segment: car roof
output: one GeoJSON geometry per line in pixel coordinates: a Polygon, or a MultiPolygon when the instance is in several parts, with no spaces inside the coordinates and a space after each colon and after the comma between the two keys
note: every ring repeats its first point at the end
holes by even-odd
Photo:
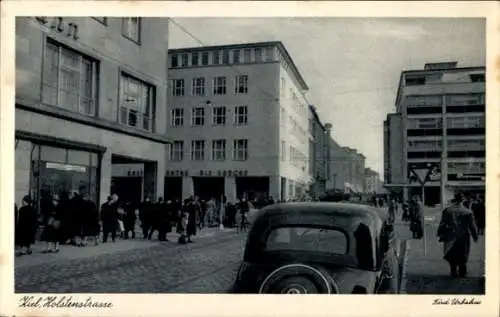
{"type": "Polygon", "coordinates": [[[261,211],[261,216],[271,216],[286,213],[304,214],[305,215],[309,213],[314,214],[322,214],[334,216],[350,217],[370,219],[379,218],[380,216],[376,209],[369,206],[350,203],[334,202],[292,202],[290,203],[276,204],[265,207],[261,211]]]}

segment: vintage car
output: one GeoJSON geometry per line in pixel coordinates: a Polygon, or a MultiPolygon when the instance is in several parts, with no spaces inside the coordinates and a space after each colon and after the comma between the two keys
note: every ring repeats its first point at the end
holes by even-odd
{"type": "Polygon", "coordinates": [[[252,294],[354,294],[399,293],[399,262],[395,247],[396,241],[392,224],[384,221],[385,215],[381,216],[377,210],[369,206],[345,203],[317,202],[276,204],[262,209],[256,217],[247,239],[242,263],[230,292],[252,294]]]}

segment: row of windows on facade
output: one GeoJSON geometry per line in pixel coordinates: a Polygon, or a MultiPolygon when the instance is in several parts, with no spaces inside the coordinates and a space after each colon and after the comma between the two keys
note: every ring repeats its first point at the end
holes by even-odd
{"type": "MultiPolygon", "coordinates": [[[[87,57],[73,50],[67,48],[55,42],[49,41],[46,45],[42,79],[42,103],[63,108],[90,116],[96,116],[99,84],[98,71],[99,65],[98,61],[87,57]]],[[[118,122],[128,126],[147,131],[152,131],[154,126],[155,92],[155,87],[122,71],[120,79],[119,95],[119,109],[118,122]]]]}
{"type": "MultiPolygon", "coordinates": [[[[122,35],[127,38],[137,43],[140,43],[141,37],[140,33],[141,33],[141,17],[127,17],[125,18],[121,18],[122,22],[122,35]]],[[[91,17],[106,26],[108,26],[108,17],[91,17]]]]}
{"type": "MultiPolygon", "coordinates": [[[[232,159],[236,161],[244,161],[248,159],[248,139],[238,139],[233,141],[232,159]]],[[[211,159],[215,161],[226,161],[226,140],[222,139],[218,140],[213,140],[212,142],[211,155],[212,153],[211,159]]],[[[200,161],[205,160],[206,140],[193,140],[191,143],[191,160],[196,161],[200,161]]],[[[184,141],[176,140],[169,146],[170,158],[171,161],[182,161],[184,158],[184,141]]]]}
{"type": "Polygon", "coordinates": [[[280,113],[280,125],[284,127],[290,127],[293,134],[303,141],[307,138],[307,133],[305,129],[300,125],[294,117],[290,115],[287,117],[285,108],[281,106],[280,113]]]}
{"type": "MultiPolygon", "coordinates": [[[[446,118],[447,128],[454,128],[458,129],[463,128],[485,128],[485,118],[484,114],[479,116],[470,116],[450,117],[446,118]]],[[[442,128],[442,117],[433,117],[431,118],[413,118],[408,120],[407,127],[409,129],[437,129],[442,128]]]]}
{"type": "MultiPolygon", "coordinates": [[[[204,96],[208,95],[208,83],[205,77],[197,77],[192,79],[191,84],[191,96],[204,96]]],[[[217,76],[212,79],[212,95],[227,95],[227,76],[217,76]]],[[[234,94],[248,94],[248,81],[249,83],[248,75],[236,75],[234,81],[234,94]]],[[[182,97],[186,95],[186,87],[184,79],[171,79],[171,95],[177,97],[182,97]]]]}
{"type": "MultiPolygon", "coordinates": [[[[481,105],[485,104],[485,93],[476,93],[474,94],[455,94],[445,95],[445,104],[448,106],[460,106],[481,105]]],[[[412,95],[406,97],[405,101],[405,105],[410,108],[421,107],[442,107],[443,103],[443,95],[412,95]]]]}
{"type": "Polygon", "coordinates": [[[406,75],[405,80],[405,86],[414,86],[430,84],[436,84],[446,82],[453,82],[460,83],[465,81],[470,83],[485,82],[485,73],[457,74],[447,74],[448,80],[446,80],[445,75],[443,72],[424,75],[406,75]]]}
{"type": "MultiPolygon", "coordinates": [[[[227,108],[223,106],[212,107],[212,125],[225,125],[227,120],[227,108]]],[[[248,106],[235,106],[234,109],[234,125],[246,125],[248,122],[248,106]]],[[[206,112],[204,107],[194,107],[191,112],[191,126],[205,126],[205,118],[206,112]]],[[[184,108],[176,108],[171,110],[171,125],[174,127],[180,127],[184,125],[184,108]]]]}
{"type": "MultiPolygon", "coordinates": [[[[485,147],[485,139],[451,139],[447,140],[448,150],[467,149],[481,149],[485,147]]],[[[433,149],[437,150],[441,149],[442,145],[442,140],[414,140],[408,142],[409,149],[414,150],[426,150],[433,149]]]]}
{"type": "MultiPolygon", "coordinates": [[[[301,151],[294,147],[295,146],[290,145],[289,148],[289,155],[288,157],[292,164],[305,170],[308,161],[309,161],[308,157],[301,152],[301,151]]],[[[287,146],[286,141],[281,141],[281,160],[286,162],[287,158],[287,146]]]]}
{"type": "Polygon", "coordinates": [[[274,47],[268,47],[266,48],[229,49],[206,52],[196,52],[174,53],[170,54],[170,64],[171,68],[217,65],[244,64],[251,63],[270,62],[275,60],[275,51],[274,47]]]}

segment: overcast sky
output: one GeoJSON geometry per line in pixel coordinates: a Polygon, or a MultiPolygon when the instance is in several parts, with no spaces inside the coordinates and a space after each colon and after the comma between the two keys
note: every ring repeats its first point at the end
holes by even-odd
{"type": "MultiPolygon", "coordinates": [[[[307,97],[317,108],[323,122],[332,122],[334,139],[343,146],[355,148],[367,157],[367,166],[378,171],[383,177],[383,123],[387,113],[395,111],[394,101],[402,69],[420,69],[428,62],[458,61],[460,66],[485,66],[485,20],[456,18],[378,18],[374,19],[360,18],[174,18],[175,21],[205,45],[214,45],[266,41],[282,41],[310,88],[307,97]]],[[[202,46],[201,44],[172,22],[170,28],[170,48],[202,46]]]]}

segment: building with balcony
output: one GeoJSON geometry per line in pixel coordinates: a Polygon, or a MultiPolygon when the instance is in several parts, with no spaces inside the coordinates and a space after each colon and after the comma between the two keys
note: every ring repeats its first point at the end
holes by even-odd
{"type": "Polygon", "coordinates": [[[329,150],[330,126],[329,124],[323,125],[314,106],[310,105],[309,108],[309,131],[312,136],[310,143],[309,152],[310,162],[309,166],[312,177],[312,182],[310,190],[314,197],[318,197],[325,193],[327,188],[327,182],[329,179],[328,167],[329,155],[329,150]]]}
{"type": "Polygon", "coordinates": [[[439,166],[440,175],[430,178],[424,187],[426,203],[431,204],[445,203],[448,198],[444,193],[457,190],[480,193],[484,193],[485,179],[485,67],[458,67],[456,62],[426,64],[423,70],[410,70],[402,72],[396,99],[396,113],[388,115],[385,125],[385,170],[388,187],[393,189],[406,187],[405,196],[423,193],[417,178],[410,175],[416,175],[423,180],[432,166],[439,166]]]}
{"type": "Polygon", "coordinates": [[[166,130],[167,76],[168,19],[162,18],[76,17],[16,17],[16,50],[15,155],[16,203],[20,203],[23,196],[29,194],[40,206],[40,200],[54,194],[62,195],[70,191],[78,191],[89,196],[98,203],[102,203],[111,192],[116,192],[124,199],[137,201],[146,196],[154,198],[163,194],[165,167],[166,130]],[[140,165],[134,173],[125,172],[126,177],[113,179],[113,165],[130,164],[140,165]]]}
{"type": "Polygon", "coordinates": [[[212,197],[219,199],[224,196],[230,201],[245,197],[251,198],[258,195],[271,195],[276,199],[287,200],[303,195],[309,189],[311,178],[309,166],[310,144],[312,137],[309,131],[308,103],[304,94],[309,90],[307,85],[286,49],[280,41],[174,49],[169,50],[170,95],[168,105],[168,134],[174,140],[168,151],[168,165],[165,182],[165,196],[169,198],[185,198],[193,194],[205,199],[212,197]]]}

